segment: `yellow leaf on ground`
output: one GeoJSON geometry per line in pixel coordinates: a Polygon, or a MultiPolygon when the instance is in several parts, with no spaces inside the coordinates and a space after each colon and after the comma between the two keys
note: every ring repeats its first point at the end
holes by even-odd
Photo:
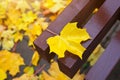
{"type": "Polygon", "coordinates": [[[1,69],[0,70],[0,80],[5,80],[7,77],[6,72],[1,69]]]}
{"type": "MultiPolygon", "coordinates": [[[[60,2],[56,3],[52,8],[51,6],[50,10],[53,14],[54,13],[58,12],[60,10],[65,8],[65,6],[66,5],[62,4],[62,2],[60,2]]],[[[57,0],[57,1],[58,1],[59,0],[57,0]]]]}
{"type": "Polygon", "coordinates": [[[27,23],[32,23],[37,17],[37,15],[31,11],[26,12],[28,13],[23,13],[22,16],[22,20],[27,23]]]}
{"type": "Polygon", "coordinates": [[[44,80],[57,80],[44,71],[42,71],[42,73],[39,78],[41,80],[41,79],[44,80]]]}
{"type": "Polygon", "coordinates": [[[16,10],[14,6],[9,6],[8,10],[7,14],[6,12],[8,18],[6,18],[10,20],[10,23],[8,24],[14,24],[18,23],[18,19],[21,17],[21,13],[20,10],[16,10]]]}
{"type": "Polygon", "coordinates": [[[30,34],[28,35],[29,39],[28,45],[30,46],[34,46],[33,43],[33,41],[38,37],[35,35],[30,34]]]}
{"type": "Polygon", "coordinates": [[[3,2],[2,0],[0,3],[0,19],[5,18],[6,14],[5,16],[6,12],[6,5],[5,1],[3,2]]]}
{"type": "Polygon", "coordinates": [[[55,3],[54,4],[53,0],[43,0],[42,4],[43,2],[44,4],[42,5],[46,8],[49,8],[53,6],[55,3]]]}
{"type": "Polygon", "coordinates": [[[40,6],[41,6],[39,1],[37,0],[33,0],[35,1],[31,3],[32,7],[36,10],[34,11],[40,11],[40,6]]]}
{"type": "Polygon", "coordinates": [[[19,9],[23,12],[28,9],[30,9],[30,7],[26,0],[20,0],[16,1],[17,4],[16,9],[19,9]]]}
{"type": "Polygon", "coordinates": [[[23,74],[22,76],[12,79],[14,80],[39,80],[37,76],[27,74],[23,74]]]}
{"type": "Polygon", "coordinates": [[[19,32],[16,32],[13,36],[14,38],[15,43],[16,42],[20,40],[21,42],[23,38],[23,34],[19,32]]]}
{"type": "Polygon", "coordinates": [[[52,37],[48,38],[47,41],[48,46],[49,44],[50,49],[50,53],[53,52],[57,54],[58,56],[58,58],[64,57],[64,53],[66,50],[74,54],[80,56],[78,57],[82,58],[82,55],[85,50],[85,48],[80,44],[82,41],[86,41],[86,40],[90,39],[90,37],[86,30],[87,29],[81,29],[76,27],[77,23],[68,23],[63,29],[60,34],[60,37],[59,35],[52,37]]]}
{"type": "Polygon", "coordinates": [[[0,32],[2,32],[7,28],[5,26],[1,25],[0,26],[0,32]]]}
{"type": "Polygon", "coordinates": [[[59,70],[59,68],[57,62],[54,61],[51,65],[49,69],[48,68],[48,72],[42,71],[42,74],[40,74],[39,79],[42,80],[84,80],[85,76],[84,74],[79,74],[79,70],[75,75],[72,79],[71,79],[59,70]]]}
{"type": "Polygon", "coordinates": [[[88,61],[90,61],[90,65],[93,66],[97,61],[102,54],[105,50],[100,44],[94,49],[94,50],[90,56],[89,55],[88,61]]]}
{"type": "Polygon", "coordinates": [[[68,80],[70,78],[68,77],[63,73],[60,71],[58,66],[57,62],[53,62],[51,65],[49,70],[47,71],[49,72],[51,76],[55,78],[55,80],[68,80]]]}
{"type": "Polygon", "coordinates": [[[31,75],[34,73],[34,68],[30,66],[28,66],[24,68],[24,73],[31,75]]]}
{"type": "Polygon", "coordinates": [[[6,30],[2,32],[0,36],[1,41],[0,41],[2,45],[2,49],[9,50],[14,46],[13,36],[10,36],[14,33],[10,30],[6,30]]]}
{"type": "Polygon", "coordinates": [[[43,80],[69,80],[69,77],[68,77],[63,73],[59,70],[58,64],[55,62],[53,62],[50,67],[48,71],[48,73],[47,73],[44,71],[43,70],[41,75],[43,80]]]}
{"type": "Polygon", "coordinates": [[[41,4],[42,4],[42,8],[43,8],[50,11],[50,12],[55,13],[59,12],[59,11],[64,9],[72,0],[43,0],[41,4]]]}
{"type": "Polygon", "coordinates": [[[35,51],[32,57],[32,64],[36,66],[37,66],[37,64],[40,58],[39,53],[36,51],[35,51]]]}
{"type": "Polygon", "coordinates": [[[15,76],[19,71],[19,66],[24,65],[24,63],[23,59],[20,55],[16,53],[12,53],[6,50],[2,50],[1,52],[0,50],[0,69],[4,70],[5,72],[9,71],[9,73],[13,76],[15,76]]]}
{"type": "Polygon", "coordinates": [[[2,49],[7,50],[11,50],[11,49],[14,45],[14,44],[13,40],[9,40],[5,39],[2,41],[2,49]]]}

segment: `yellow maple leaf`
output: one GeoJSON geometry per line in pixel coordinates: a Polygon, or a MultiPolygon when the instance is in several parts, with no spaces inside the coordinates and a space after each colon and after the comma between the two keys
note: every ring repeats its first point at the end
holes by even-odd
{"type": "Polygon", "coordinates": [[[7,1],[2,0],[1,2],[0,0],[0,19],[2,19],[6,17],[6,13],[7,5],[7,1]]]}
{"type": "Polygon", "coordinates": [[[36,35],[28,34],[29,40],[28,45],[30,46],[34,46],[33,41],[38,37],[36,35]]]}
{"type": "Polygon", "coordinates": [[[68,77],[63,73],[60,71],[58,66],[57,62],[54,61],[51,65],[48,71],[48,73],[44,71],[43,70],[41,76],[43,80],[69,80],[69,77],[68,77]]]}
{"type": "Polygon", "coordinates": [[[48,27],[48,22],[44,21],[47,19],[45,18],[39,18],[36,20],[36,24],[41,26],[41,29],[44,30],[48,27]]]}
{"type": "Polygon", "coordinates": [[[15,43],[16,42],[20,40],[21,42],[23,38],[23,34],[19,32],[16,32],[13,36],[14,38],[15,43]]]}
{"type": "Polygon", "coordinates": [[[14,45],[13,37],[11,36],[13,33],[14,32],[10,30],[6,30],[2,32],[0,38],[3,38],[1,39],[2,49],[10,50],[14,45]]]}
{"type": "Polygon", "coordinates": [[[84,74],[79,74],[79,70],[75,75],[72,79],[71,79],[59,70],[59,67],[57,62],[55,60],[51,65],[49,69],[48,68],[48,72],[42,71],[42,74],[39,75],[39,79],[42,80],[84,80],[85,76],[84,74]]]}
{"type": "Polygon", "coordinates": [[[31,34],[36,35],[40,35],[42,33],[42,29],[40,25],[38,24],[34,24],[36,25],[33,25],[32,29],[30,29],[31,34]]]}
{"type": "Polygon", "coordinates": [[[77,22],[75,23],[69,23],[66,25],[65,26],[61,32],[60,31],[60,36],[69,41],[72,41],[76,43],[80,43],[80,42],[88,40],[90,37],[85,28],[81,29],[82,28],[77,28],[77,22]]]}
{"type": "Polygon", "coordinates": [[[88,59],[88,61],[89,61],[91,66],[93,66],[97,61],[102,54],[105,50],[100,44],[94,49],[94,50],[88,59]]]}
{"type": "Polygon", "coordinates": [[[9,73],[13,76],[15,76],[19,71],[19,67],[20,65],[24,65],[23,57],[22,59],[20,55],[16,53],[12,53],[6,50],[2,50],[1,52],[0,50],[0,69],[4,70],[5,72],[9,71],[9,73]]]}
{"type": "Polygon", "coordinates": [[[39,11],[40,9],[40,5],[41,7],[40,2],[40,1],[35,0],[35,1],[31,3],[31,4],[35,11],[39,11]]]}
{"type": "Polygon", "coordinates": [[[29,39],[28,45],[30,46],[33,46],[33,42],[37,37],[37,36],[33,34],[35,33],[32,34],[33,31],[29,29],[27,29],[25,35],[26,35],[30,38],[29,39]],[[31,33],[31,31],[32,31],[32,32],[31,33]]]}
{"type": "Polygon", "coordinates": [[[68,23],[63,29],[60,34],[60,36],[56,35],[58,36],[51,37],[47,39],[47,42],[50,47],[50,52],[55,52],[58,56],[59,58],[64,57],[64,53],[66,50],[74,54],[80,56],[78,57],[82,58],[82,54],[85,50],[85,48],[80,44],[81,42],[86,40],[90,38],[89,34],[86,32],[86,29],[81,29],[76,27],[76,24],[78,23],[68,23]]]}
{"type": "Polygon", "coordinates": [[[6,13],[8,17],[7,19],[10,19],[11,22],[9,23],[15,24],[19,21],[18,20],[21,16],[21,11],[20,10],[16,10],[14,6],[10,6],[10,8],[8,8],[8,12],[6,13]]]}
{"type": "Polygon", "coordinates": [[[7,28],[5,26],[1,25],[0,26],[0,33],[1,33],[7,28]]]}
{"type": "Polygon", "coordinates": [[[20,19],[18,19],[15,25],[18,31],[22,30],[26,31],[28,28],[29,23],[25,22],[21,22],[23,21],[20,19]]]}
{"type": "MultiPolygon", "coordinates": [[[[37,18],[35,22],[31,24],[27,29],[26,27],[25,34],[26,35],[29,37],[29,41],[28,44],[29,46],[33,46],[33,42],[37,37],[39,35],[43,32],[41,31],[44,30],[48,27],[48,22],[45,22],[45,18],[37,18]]],[[[21,26],[21,28],[25,28],[23,27],[21,26]]]]}
{"type": "MultiPolygon", "coordinates": [[[[65,6],[62,1],[62,0],[60,1],[62,2],[59,1],[60,2],[56,2],[56,4],[52,7],[50,9],[51,12],[54,13],[58,12],[60,10],[65,8],[65,6]]],[[[57,1],[58,1],[58,0],[57,0],[57,1]]]]}
{"type": "Polygon", "coordinates": [[[32,57],[32,59],[31,63],[36,66],[37,66],[37,64],[40,58],[39,53],[36,51],[35,51],[32,57]]]}
{"type": "Polygon", "coordinates": [[[49,70],[47,71],[49,72],[51,76],[55,78],[55,80],[68,80],[70,78],[68,77],[63,73],[60,71],[58,66],[57,62],[54,61],[51,65],[49,70]]]}
{"type": "Polygon", "coordinates": [[[59,58],[64,57],[64,52],[67,50],[68,46],[69,43],[61,37],[60,36],[56,36],[54,37],[50,37],[47,41],[47,42],[50,47],[50,53],[53,52],[55,52],[58,56],[59,58]]]}
{"type": "Polygon", "coordinates": [[[14,45],[14,41],[13,40],[9,40],[5,39],[2,41],[2,49],[8,50],[12,50],[11,49],[14,45]]]}
{"type": "Polygon", "coordinates": [[[1,68],[0,71],[0,80],[5,80],[7,77],[6,72],[5,74],[5,70],[4,72],[1,68]]]}
{"type": "Polygon", "coordinates": [[[23,13],[22,16],[22,20],[25,22],[30,24],[31,23],[37,18],[37,15],[31,11],[26,12],[28,13],[23,13]]]}
{"type": "Polygon", "coordinates": [[[37,76],[27,74],[23,74],[22,76],[12,79],[14,80],[39,80],[37,76]]]}
{"type": "Polygon", "coordinates": [[[24,68],[24,73],[31,75],[34,73],[34,68],[30,66],[28,66],[24,68]]]}
{"type": "Polygon", "coordinates": [[[50,10],[50,12],[54,13],[59,12],[59,11],[64,9],[72,0],[43,0],[43,7],[49,10],[50,10]]]}
{"type": "MultiPolygon", "coordinates": [[[[48,74],[44,71],[42,71],[42,73],[39,77],[40,80],[42,79],[43,80],[56,80],[56,79],[48,74]]],[[[62,78],[62,80],[63,80],[63,79],[62,78]]]]}
{"type": "Polygon", "coordinates": [[[53,6],[55,3],[54,4],[53,0],[43,0],[42,4],[43,2],[44,4],[42,5],[46,8],[49,8],[53,6]]]}
{"type": "Polygon", "coordinates": [[[20,9],[23,13],[24,12],[26,11],[24,10],[31,9],[29,5],[26,0],[18,0],[17,2],[16,0],[17,7],[16,5],[16,9],[20,9]]]}
{"type": "Polygon", "coordinates": [[[70,4],[72,1],[73,0],[66,0],[66,5],[70,4]]]}

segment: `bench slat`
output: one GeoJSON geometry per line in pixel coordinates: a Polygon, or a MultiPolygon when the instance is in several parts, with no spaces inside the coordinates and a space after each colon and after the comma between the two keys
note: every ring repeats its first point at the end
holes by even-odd
{"type": "MultiPolygon", "coordinates": [[[[87,11],[91,11],[89,12],[87,12],[88,13],[87,14],[91,14],[93,10],[101,4],[102,4],[104,0],[98,0],[100,1],[94,0],[73,0],[69,6],[65,8],[65,10],[59,15],[57,19],[48,26],[48,29],[51,30],[51,31],[56,33],[59,34],[63,27],[69,22],[73,20],[76,15],[82,13],[82,15],[78,17],[84,18],[83,23],[86,18],[87,20],[88,15],[83,15],[86,14],[86,12],[87,11]],[[96,5],[97,6],[92,6],[92,5],[96,5]],[[84,10],[85,7],[86,10],[84,10]],[[98,3],[100,4],[95,4],[98,3]]],[[[52,34],[46,30],[34,41],[34,45],[35,44],[37,50],[41,56],[43,58],[49,61],[50,59],[54,57],[54,55],[49,55],[49,48],[46,42],[47,39],[52,36],[56,36],[53,34],[52,34]]]]}
{"type": "Polygon", "coordinates": [[[105,51],[94,66],[91,68],[86,77],[86,80],[106,80],[107,77],[113,69],[118,61],[120,60],[120,52],[119,54],[120,50],[120,30],[117,35],[116,34],[115,38],[113,38],[105,51]]]}
{"type": "Polygon", "coordinates": [[[100,8],[98,12],[98,13],[95,14],[88,22],[85,26],[85,28],[87,28],[88,33],[91,35],[92,39],[93,40],[90,40],[84,43],[83,45],[87,48],[85,52],[83,54],[83,60],[80,60],[77,58],[71,57],[73,56],[70,56],[74,54],[69,55],[67,51],[68,56],[67,54],[64,58],[62,58],[58,59],[59,66],[60,70],[66,74],[70,77],[73,77],[74,75],[82,65],[85,61],[86,62],[87,59],[95,48],[101,41],[103,38],[111,28],[114,23],[120,16],[119,13],[120,15],[120,4],[119,6],[120,0],[106,0],[106,2],[104,2],[104,3],[100,8]],[[72,60],[71,61],[72,62],[75,62],[70,64],[69,61],[70,63],[70,61],[68,60],[72,60]],[[79,60],[79,63],[77,66],[76,63],[78,63],[79,60]],[[71,65],[73,66],[68,66],[71,65]],[[108,12],[110,13],[107,13],[108,12]]]}
{"type": "Polygon", "coordinates": [[[55,34],[52,34],[55,33],[59,34],[60,32],[63,28],[68,22],[73,22],[77,21],[78,23],[78,27],[79,27],[84,24],[89,17],[92,12],[96,7],[100,7],[100,8],[97,14],[94,15],[88,22],[85,26],[86,29],[87,27],[88,34],[89,32],[93,40],[86,41],[88,42],[83,43],[84,47],[86,47],[87,48],[83,55],[83,60],[81,60],[78,56],[74,55],[67,51],[65,53],[65,57],[63,58],[58,59],[58,62],[60,70],[70,77],[72,78],[74,75],[82,65],[87,59],[90,55],[91,53],[100,42],[107,33],[109,31],[116,20],[117,19],[120,17],[120,0],[73,0],[71,4],[66,8],[65,9],[58,17],[55,21],[51,23],[47,29],[34,41],[35,46],[42,58],[47,59],[45,60],[50,61],[55,55],[54,53],[50,54],[49,53],[49,48],[46,42],[47,39],[52,36],[55,36],[55,34]],[[101,5],[104,1],[104,3],[101,7],[101,5]],[[53,33],[51,33],[50,31],[54,32],[53,33]]]}

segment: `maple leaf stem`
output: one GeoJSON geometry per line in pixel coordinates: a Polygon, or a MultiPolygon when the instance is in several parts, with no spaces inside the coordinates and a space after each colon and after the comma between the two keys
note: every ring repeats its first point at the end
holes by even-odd
{"type": "Polygon", "coordinates": [[[49,29],[47,29],[45,30],[53,34],[54,35],[60,35],[54,32],[49,29]]]}
{"type": "Polygon", "coordinates": [[[44,64],[37,70],[35,70],[37,71],[33,74],[36,75],[40,72],[45,68],[46,64],[44,64]]]}
{"type": "Polygon", "coordinates": [[[16,51],[16,49],[18,42],[15,42],[15,43],[11,51],[14,52],[16,51]]]}
{"type": "Polygon", "coordinates": [[[33,47],[31,47],[29,48],[33,51],[37,50],[33,47]]]}

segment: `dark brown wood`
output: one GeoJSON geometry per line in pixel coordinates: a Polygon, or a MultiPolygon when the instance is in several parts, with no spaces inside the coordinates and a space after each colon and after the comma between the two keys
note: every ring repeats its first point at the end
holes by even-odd
{"type": "Polygon", "coordinates": [[[120,30],[117,35],[116,34],[115,38],[113,38],[105,51],[94,66],[90,70],[86,76],[86,80],[106,80],[108,76],[111,72],[115,66],[118,61],[120,61],[120,30]]]}
{"type": "Polygon", "coordinates": [[[83,62],[78,56],[74,55],[71,53],[67,51],[65,53],[65,58],[58,59],[58,62],[60,70],[65,73],[65,74],[71,78],[73,77],[76,72],[77,72],[79,68],[83,63],[83,62]],[[73,65],[74,65],[74,66],[73,67],[73,65]]]}
{"type": "Polygon", "coordinates": [[[55,36],[55,34],[59,34],[60,32],[63,28],[68,22],[73,22],[77,21],[78,23],[78,27],[79,27],[85,23],[88,22],[85,24],[85,28],[87,28],[88,33],[91,35],[92,39],[84,43],[83,42],[83,46],[87,48],[83,55],[83,60],[82,60],[77,56],[73,54],[68,52],[67,50],[65,53],[65,57],[63,58],[58,59],[58,62],[60,70],[70,77],[72,78],[78,70],[87,59],[95,48],[101,41],[107,33],[111,28],[113,24],[119,17],[120,20],[120,0],[73,0],[71,4],[66,8],[65,9],[58,17],[55,21],[51,23],[47,29],[34,41],[35,46],[42,58],[46,59],[46,60],[50,61],[55,55],[54,53],[50,54],[49,53],[49,48],[46,42],[47,39],[52,36],[55,36]],[[90,16],[92,12],[96,7],[100,7],[99,11],[87,22],[88,18],[90,18],[90,16]],[[103,1],[105,3],[102,5],[103,1]]]}
{"type": "MultiPolygon", "coordinates": [[[[102,4],[104,0],[98,0],[100,1],[94,0],[73,0],[69,6],[65,8],[65,10],[60,14],[56,20],[49,25],[48,30],[49,30],[55,33],[59,34],[60,32],[66,24],[74,19],[75,20],[77,19],[74,17],[78,17],[76,16],[77,14],[79,18],[80,16],[82,20],[83,19],[81,23],[86,21],[84,20],[86,19],[90,16],[87,16],[92,13],[92,12],[95,8],[100,6],[100,4],[102,4]],[[78,15],[79,13],[80,15],[78,15]]],[[[43,58],[49,61],[51,61],[49,60],[55,56],[54,54],[52,55],[51,53],[49,56],[49,48],[46,42],[46,40],[50,37],[55,35],[51,33],[46,30],[34,41],[35,46],[39,53],[42,57],[43,58]]]]}
{"type": "MultiPolygon", "coordinates": [[[[120,0],[106,0],[106,2],[104,2],[104,4],[100,7],[99,12],[94,15],[88,22],[85,26],[85,27],[90,35],[91,35],[92,39],[88,41],[83,44],[85,48],[86,47],[87,48],[85,52],[83,54],[83,58],[83,62],[86,62],[87,58],[89,57],[92,52],[101,41],[107,33],[111,28],[115,21],[119,18],[120,10],[120,0]]],[[[69,69],[70,71],[66,71],[66,67],[70,68],[69,67],[70,64],[68,65],[65,64],[69,62],[67,59],[69,59],[67,58],[71,59],[71,62],[75,61],[74,62],[73,64],[72,62],[72,66],[76,66],[76,64],[78,61],[78,59],[77,58],[72,61],[72,56],[67,55],[63,58],[58,59],[59,66],[60,65],[65,66],[64,69],[60,67],[60,70],[69,76],[70,77],[74,77],[72,76],[74,73],[72,75],[68,75],[71,72],[73,72],[71,70],[75,71],[71,68],[69,69]]],[[[79,64],[82,64],[80,65],[79,65],[75,68],[79,69],[81,65],[83,64],[81,63],[82,61],[80,61],[79,64]]]]}
{"type": "Polygon", "coordinates": [[[118,61],[113,69],[109,74],[106,79],[107,80],[114,80],[112,79],[116,80],[120,80],[120,58],[119,61],[118,61]]]}
{"type": "Polygon", "coordinates": [[[80,22],[78,24],[80,25],[77,27],[83,27],[83,26],[87,21],[87,19],[88,21],[91,16],[91,14],[95,8],[99,8],[103,3],[105,0],[99,0],[99,3],[98,0],[90,0],[90,2],[83,8],[81,12],[79,12],[71,22],[80,22]]]}
{"type": "Polygon", "coordinates": [[[47,38],[55,35],[53,35],[53,34],[47,31],[44,31],[34,42],[34,44],[41,57],[42,58],[48,61],[49,63],[50,61],[55,55],[54,53],[50,54],[49,53],[49,48],[46,42],[47,38]]]}
{"type": "Polygon", "coordinates": [[[120,0],[113,0],[115,1],[111,0],[106,0],[106,2],[100,7],[102,8],[100,8],[98,13],[92,17],[92,18],[85,26],[85,28],[87,28],[88,33],[91,35],[92,39],[84,43],[83,45],[87,48],[83,55],[83,60],[86,61],[88,57],[89,57],[91,53],[95,48],[101,41],[108,32],[112,27],[112,26],[115,22],[118,18],[119,20],[120,14],[120,0]]]}

